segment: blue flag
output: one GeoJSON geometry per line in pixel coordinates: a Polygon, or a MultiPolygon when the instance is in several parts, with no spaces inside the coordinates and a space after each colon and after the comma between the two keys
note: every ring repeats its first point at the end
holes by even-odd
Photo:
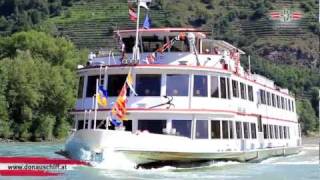
{"type": "Polygon", "coordinates": [[[148,15],[147,13],[143,24],[143,28],[145,29],[149,29],[151,25],[151,20],[148,15]]]}

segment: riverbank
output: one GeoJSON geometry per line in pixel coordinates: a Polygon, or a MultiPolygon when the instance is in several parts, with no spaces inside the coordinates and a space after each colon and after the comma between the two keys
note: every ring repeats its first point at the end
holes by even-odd
{"type": "Polygon", "coordinates": [[[302,138],[302,142],[303,146],[319,146],[320,138],[320,136],[303,136],[302,138]]]}

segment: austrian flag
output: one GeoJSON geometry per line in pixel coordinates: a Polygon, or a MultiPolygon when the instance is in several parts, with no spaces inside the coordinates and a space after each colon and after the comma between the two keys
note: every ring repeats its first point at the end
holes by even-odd
{"type": "Polygon", "coordinates": [[[137,15],[134,9],[129,7],[129,17],[131,21],[136,22],[137,20],[137,15]]]}

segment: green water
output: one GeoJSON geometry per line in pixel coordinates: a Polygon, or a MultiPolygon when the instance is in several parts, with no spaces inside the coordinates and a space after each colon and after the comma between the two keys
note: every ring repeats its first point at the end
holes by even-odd
{"type": "MultiPolygon", "coordinates": [[[[56,177],[0,177],[0,179],[78,179],[145,179],[177,179],[181,180],[188,179],[235,179],[240,180],[245,179],[278,180],[276,179],[291,180],[320,180],[320,167],[318,153],[318,149],[316,145],[313,146],[309,145],[304,147],[301,153],[286,157],[277,157],[268,159],[259,163],[218,162],[212,162],[203,166],[190,168],[178,168],[169,166],[156,169],[147,170],[143,169],[100,169],[89,167],[75,167],[65,171],[64,175],[56,177]]],[[[55,152],[63,148],[63,144],[41,143],[15,143],[11,144],[0,144],[0,156],[29,156],[62,157],[54,153],[55,152]]]]}

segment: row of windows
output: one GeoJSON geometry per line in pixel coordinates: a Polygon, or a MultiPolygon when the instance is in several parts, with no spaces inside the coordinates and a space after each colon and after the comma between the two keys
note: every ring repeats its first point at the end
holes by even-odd
{"type": "Polygon", "coordinates": [[[294,101],[291,100],[278,95],[276,95],[267,91],[259,89],[261,90],[259,91],[260,97],[260,103],[263,104],[277,108],[286,110],[294,112],[294,101]]]}
{"type": "MultiPolygon", "coordinates": [[[[161,92],[161,74],[136,74],[136,85],[135,89],[139,97],[140,96],[160,96],[161,92]]],[[[175,74],[166,74],[166,95],[171,96],[188,96],[189,92],[189,75],[175,74]]],[[[230,82],[229,78],[213,76],[209,76],[210,78],[210,97],[230,99],[230,88],[229,84],[230,82]]],[[[208,97],[208,85],[209,83],[208,76],[200,75],[194,75],[193,92],[193,96],[198,97],[208,97]]],[[[109,96],[118,96],[119,93],[126,79],[126,75],[109,75],[107,84],[109,96]]],[[[87,86],[86,93],[86,97],[92,97],[95,93],[96,79],[99,79],[99,76],[88,76],[87,86]]],[[[78,97],[82,97],[84,80],[83,77],[80,77],[79,86],[78,97]]],[[[102,75],[101,79],[105,78],[102,75]]]]}
{"type": "Polygon", "coordinates": [[[270,125],[265,124],[263,125],[264,131],[264,138],[267,139],[290,139],[290,128],[287,126],[270,125]]]}
{"type": "MultiPolygon", "coordinates": [[[[76,125],[76,129],[78,130],[85,129],[94,129],[94,120],[78,120],[76,125]]],[[[96,129],[107,129],[107,125],[106,120],[96,120],[96,129]]],[[[130,120],[126,121],[123,121],[123,126],[124,126],[126,131],[132,131],[132,121],[130,120]]],[[[109,123],[109,125],[108,129],[113,130],[115,129],[115,126],[111,123],[109,123]]]]}
{"type": "Polygon", "coordinates": [[[243,84],[245,83],[240,82],[240,88],[239,87],[239,82],[235,80],[232,80],[232,91],[233,97],[237,98],[241,97],[239,98],[246,100],[248,99],[250,101],[254,101],[253,91],[253,87],[249,85],[243,84]],[[240,90],[240,94],[239,91],[239,89],[240,90]]]}
{"type": "MultiPolygon", "coordinates": [[[[216,98],[231,99],[230,84],[230,79],[225,77],[210,76],[200,75],[194,75],[193,88],[193,96],[198,97],[211,97],[216,98]],[[211,92],[208,95],[208,89],[211,92]],[[210,90],[208,88],[210,82],[210,90]]],[[[140,96],[160,96],[161,92],[161,74],[136,74],[136,85],[135,89],[139,97],[140,96]]],[[[177,74],[166,74],[166,95],[171,96],[188,96],[189,92],[189,75],[177,74]]],[[[232,90],[234,98],[239,96],[243,99],[247,99],[254,102],[253,95],[253,87],[240,82],[240,89],[238,81],[232,80],[232,90]]],[[[109,75],[107,84],[109,96],[117,96],[119,93],[126,79],[126,75],[109,75]]],[[[86,97],[92,97],[95,93],[96,79],[102,79],[102,85],[104,77],[102,74],[101,78],[98,76],[88,76],[87,86],[86,93],[86,97]]],[[[83,90],[84,78],[80,76],[79,86],[78,97],[82,97],[83,90]]]]}

